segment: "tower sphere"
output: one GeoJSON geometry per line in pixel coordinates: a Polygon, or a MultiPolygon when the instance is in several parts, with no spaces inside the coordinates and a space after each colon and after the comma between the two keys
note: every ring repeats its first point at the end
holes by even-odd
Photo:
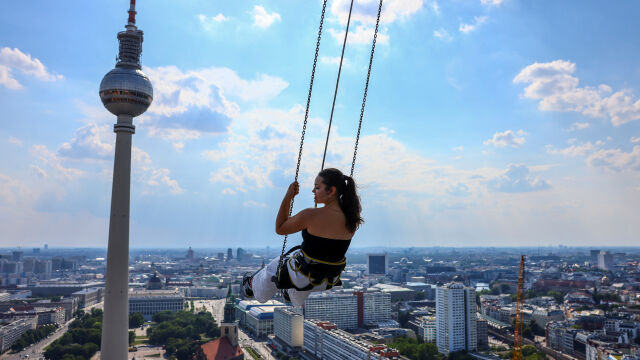
{"type": "Polygon", "coordinates": [[[134,117],[138,116],[145,112],[152,102],[153,96],[153,89],[149,78],[140,69],[129,67],[116,67],[105,75],[100,85],[99,93],[103,104],[113,115],[130,115],[134,117]]]}

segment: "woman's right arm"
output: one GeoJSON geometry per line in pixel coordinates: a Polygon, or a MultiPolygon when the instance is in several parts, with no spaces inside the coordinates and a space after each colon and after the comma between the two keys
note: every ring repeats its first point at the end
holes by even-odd
{"type": "Polygon", "coordinates": [[[288,235],[302,230],[306,228],[313,209],[306,209],[293,216],[289,217],[289,211],[292,201],[299,191],[299,186],[296,181],[289,186],[288,190],[283,199],[276,218],[276,233],[280,235],[288,235]]]}

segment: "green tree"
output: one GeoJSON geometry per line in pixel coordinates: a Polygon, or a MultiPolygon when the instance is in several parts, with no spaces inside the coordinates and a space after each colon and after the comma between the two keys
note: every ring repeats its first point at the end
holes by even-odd
{"type": "Polygon", "coordinates": [[[129,315],[129,327],[130,329],[135,328],[137,328],[144,324],[144,318],[142,314],[138,312],[129,315]]]}

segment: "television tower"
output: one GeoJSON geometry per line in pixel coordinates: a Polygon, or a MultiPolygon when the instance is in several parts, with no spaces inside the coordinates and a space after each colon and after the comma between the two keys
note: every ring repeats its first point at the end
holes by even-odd
{"type": "Polygon", "coordinates": [[[103,319],[102,325],[101,360],[125,360],[128,356],[128,288],[130,200],[131,155],[132,139],[135,129],[133,118],[145,112],[152,102],[153,92],[151,83],[147,76],[141,71],[140,56],[142,50],[143,32],[137,29],[135,22],[135,0],[130,0],[129,16],[126,30],[118,33],[119,51],[115,68],[105,75],[100,85],[99,95],[105,107],[113,114],[117,116],[117,122],[114,126],[116,138],[109,232],[103,319]]]}

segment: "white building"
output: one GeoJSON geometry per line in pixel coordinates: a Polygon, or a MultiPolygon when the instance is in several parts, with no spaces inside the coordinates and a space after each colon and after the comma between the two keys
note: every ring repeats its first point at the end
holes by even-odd
{"type": "Polygon", "coordinates": [[[598,268],[602,270],[612,270],[613,268],[613,255],[607,251],[601,251],[598,255],[598,268]]]}
{"type": "Polygon", "coordinates": [[[418,336],[421,336],[425,343],[436,343],[436,317],[432,316],[423,316],[420,320],[418,330],[418,336]]]}
{"type": "Polygon", "coordinates": [[[374,326],[378,325],[378,323],[387,321],[391,319],[390,315],[391,307],[391,294],[384,292],[363,292],[363,321],[364,325],[374,326]]]}
{"type": "Polygon", "coordinates": [[[274,309],[278,307],[270,306],[257,306],[251,308],[246,315],[246,320],[245,325],[249,332],[259,338],[267,337],[266,336],[274,333],[274,309]]]}
{"type": "Polygon", "coordinates": [[[184,295],[178,291],[159,291],[134,291],[129,293],[129,315],[138,312],[142,314],[146,320],[150,320],[153,315],[161,311],[170,311],[175,312],[184,310],[184,295]]]}
{"type": "Polygon", "coordinates": [[[356,329],[358,326],[358,304],[357,297],[353,294],[346,294],[327,292],[315,293],[308,297],[305,302],[304,313],[305,319],[312,319],[324,321],[328,321],[333,323],[342,329],[356,329]]]}
{"type": "Polygon", "coordinates": [[[303,345],[303,323],[304,319],[303,315],[292,307],[276,307],[274,310],[274,319],[273,324],[275,337],[286,345],[291,348],[301,348],[303,345]]]}
{"type": "Polygon", "coordinates": [[[436,289],[436,344],[440,353],[447,355],[450,353],[463,350],[472,351],[477,350],[477,335],[476,312],[475,289],[466,287],[459,283],[450,283],[436,289]]]}
{"type": "Polygon", "coordinates": [[[304,320],[304,348],[306,352],[322,360],[361,360],[384,359],[398,359],[400,354],[394,349],[390,349],[383,345],[375,345],[356,339],[350,334],[342,330],[337,329],[337,325],[327,322],[304,320]]]}
{"type": "Polygon", "coordinates": [[[4,352],[10,348],[20,337],[22,334],[31,329],[35,329],[37,325],[37,319],[34,315],[34,317],[26,318],[15,320],[4,325],[0,326],[0,353],[4,352]]]}

